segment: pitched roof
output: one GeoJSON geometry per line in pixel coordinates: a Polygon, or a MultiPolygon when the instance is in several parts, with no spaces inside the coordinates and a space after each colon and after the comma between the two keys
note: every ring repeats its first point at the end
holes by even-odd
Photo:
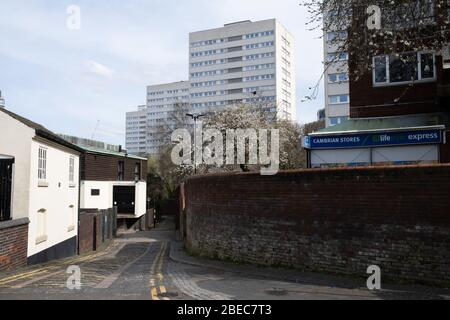
{"type": "Polygon", "coordinates": [[[83,150],[77,146],[68,142],[57,135],[40,124],[39,124],[3,108],[0,108],[0,112],[4,113],[15,119],[25,125],[35,130],[36,135],[69,148],[77,151],[82,152],[83,150]]]}

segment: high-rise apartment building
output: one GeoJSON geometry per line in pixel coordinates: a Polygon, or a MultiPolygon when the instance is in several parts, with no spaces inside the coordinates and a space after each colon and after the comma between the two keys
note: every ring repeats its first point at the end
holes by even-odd
{"type": "Polygon", "coordinates": [[[349,93],[348,57],[348,54],[339,50],[339,44],[341,40],[344,41],[347,36],[347,31],[330,31],[325,33],[324,38],[324,48],[325,64],[324,81],[326,125],[328,127],[336,125],[346,121],[349,117],[350,100],[349,93]]]}
{"type": "Polygon", "coordinates": [[[157,154],[164,145],[166,141],[162,135],[165,125],[171,121],[170,113],[175,112],[178,107],[188,107],[190,99],[189,90],[189,81],[182,81],[172,83],[149,86],[147,88],[147,104],[143,106],[139,106],[137,111],[129,112],[126,115],[126,147],[128,152],[134,154],[144,153],[153,154],[157,154]]]}
{"type": "Polygon", "coordinates": [[[147,116],[146,105],[141,105],[143,106],[138,106],[137,111],[127,112],[126,115],[126,139],[125,144],[128,152],[134,154],[147,153],[147,116]]]}
{"type": "Polygon", "coordinates": [[[189,38],[190,43],[189,72],[191,103],[192,108],[200,112],[208,110],[218,109],[237,103],[263,102],[272,111],[277,113],[277,118],[296,120],[295,87],[295,63],[294,37],[276,19],[257,21],[258,22],[245,21],[228,24],[220,28],[190,33],[189,38]]]}
{"type": "Polygon", "coordinates": [[[295,44],[293,36],[275,19],[254,22],[245,21],[228,24],[220,28],[190,33],[189,38],[189,81],[185,81],[151,86],[147,87],[147,104],[136,111],[127,113],[126,148],[131,153],[140,153],[157,154],[167,141],[161,134],[161,127],[172,119],[169,114],[181,106],[187,107],[193,113],[214,112],[238,103],[256,103],[281,119],[296,120],[295,44]]]}

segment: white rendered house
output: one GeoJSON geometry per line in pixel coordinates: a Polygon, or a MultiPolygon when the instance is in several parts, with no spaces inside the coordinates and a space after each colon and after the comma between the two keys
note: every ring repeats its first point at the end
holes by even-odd
{"type": "Polygon", "coordinates": [[[5,236],[6,240],[14,243],[5,243],[6,247],[11,248],[10,253],[6,252],[5,266],[17,267],[24,264],[23,258],[18,262],[13,252],[24,252],[26,247],[26,263],[35,264],[76,254],[77,246],[79,195],[79,165],[81,149],[72,144],[67,142],[42,126],[7,110],[2,108],[0,112],[0,164],[2,168],[1,199],[1,214],[0,229],[3,223],[4,228],[0,232],[0,241],[2,236],[2,231],[20,227],[20,236],[13,239],[5,236]]]}
{"type": "Polygon", "coordinates": [[[92,209],[103,210],[117,207],[117,212],[119,217],[125,217],[131,219],[138,219],[147,213],[147,158],[140,157],[128,154],[127,150],[123,150],[121,146],[107,144],[103,142],[66,135],[59,135],[64,139],[69,142],[78,146],[82,151],[80,162],[80,209],[92,209]]]}

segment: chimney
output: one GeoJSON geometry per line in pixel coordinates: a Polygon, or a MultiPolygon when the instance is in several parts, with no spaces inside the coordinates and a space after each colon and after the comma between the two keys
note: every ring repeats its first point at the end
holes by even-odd
{"type": "Polygon", "coordinates": [[[122,151],[122,147],[123,146],[119,145],[119,153],[123,152],[122,151]]]}
{"type": "Polygon", "coordinates": [[[5,108],[5,100],[2,96],[1,90],[0,92],[0,108],[5,108]]]}

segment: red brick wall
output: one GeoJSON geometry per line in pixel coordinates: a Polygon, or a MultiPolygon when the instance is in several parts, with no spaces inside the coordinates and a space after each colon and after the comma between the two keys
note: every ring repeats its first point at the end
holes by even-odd
{"type": "Polygon", "coordinates": [[[376,264],[382,268],[382,277],[432,284],[450,283],[450,165],[387,167],[375,168],[316,170],[282,172],[274,176],[263,176],[251,174],[201,176],[189,179],[185,187],[187,248],[195,254],[263,265],[282,266],[365,277],[368,266],[376,264]]]}
{"type": "Polygon", "coordinates": [[[147,177],[147,161],[124,157],[86,153],[84,153],[81,158],[81,180],[102,181],[116,181],[118,177],[118,165],[119,161],[124,161],[124,181],[134,181],[135,177],[134,175],[135,165],[140,162],[141,166],[141,181],[146,181],[147,177]]]}
{"type": "Polygon", "coordinates": [[[0,224],[0,271],[2,271],[19,268],[27,265],[27,253],[28,231],[28,219],[21,219],[21,220],[2,222],[0,224]]]}

